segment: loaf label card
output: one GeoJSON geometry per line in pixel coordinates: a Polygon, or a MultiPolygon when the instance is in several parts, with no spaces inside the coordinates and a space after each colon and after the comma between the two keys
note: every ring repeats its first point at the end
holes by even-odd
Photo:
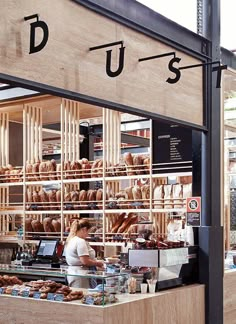
{"type": "Polygon", "coordinates": [[[17,289],[13,289],[11,293],[12,296],[18,296],[19,292],[19,290],[17,289]]]}
{"type": "Polygon", "coordinates": [[[47,297],[47,301],[48,300],[54,301],[55,297],[54,293],[48,293],[47,297]]]}
{"type": "Polygon", "coordinates": [[[40,299],[41,295],[41,293],[39,292],[34,292],[33,297],[35,299],[40,299]]]}
{"type": "Polygon", "coordinates": [[[29,290],[23,290],[21,295],[23,296],[21,297],[29,297],[29,290]]]}
{"type": "Polygon", "coordinates": [[[5,288],[0,288],[0,295],[5,293],[5,288]]]}
{"type": "Polygon", "coordinates": [[[62,294],[55,294],[54,296],[54,300],[57,301],[63,301],[64,297],[64,295],[62,294]]]}

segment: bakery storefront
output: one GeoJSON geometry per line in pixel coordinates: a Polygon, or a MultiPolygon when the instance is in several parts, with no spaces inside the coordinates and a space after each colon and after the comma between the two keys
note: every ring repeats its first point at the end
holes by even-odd
{"type": "MultiPolygon", "coordinates": [[[[204,323],[214,318],[211,305],[220,306],[217,299],[208,303],[215,289],[208,283],[207,274],[212,265],[208,244],[217,231],[216,247],[223,263],[222,225],[210,221],[207,191],[211,182],[208,159],[209,115],[209,75],[214,75],[212,88],[220,88],[220,65],[212,66],[211,58],[196,49],[203,39],[193,36],[193,48],[188,48],[146,28],[137,15],[131,23],[132,12],[127,11],[123,18],[119,11],[125,12],[125,6],[111,10],[108,4],[99,6],[92,1],[71,1],[67,0],[42,2],[36,0],[29,2],[11,0],[2,6],[0,45],[0,270],[0,318],[11,323],[34,323],[42,323],[50,319],[50,323],[158,323],[204,323]],[[105,261],[105,271],[76,269],[65,262],[65,243],[73,220],[87,219],[92,225],[87,239],[99,258],[105,261]],[[89,283],[90,287],[71,288],[67,284],[71,275],[89,283]]],[[[150,25],[158,15],[134,1],[127,6],[143,15],[150,14],[150,25]]],[[[221,295],[221,280],[216,288],[221,295]]],[[[204,39],[205,49],[211,43],[204,39]]]]}

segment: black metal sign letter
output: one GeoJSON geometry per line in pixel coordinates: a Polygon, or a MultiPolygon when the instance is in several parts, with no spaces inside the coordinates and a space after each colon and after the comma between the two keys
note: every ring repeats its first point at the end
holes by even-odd
{"type": "Polygon", "coordinates": [[[30,49],[29,54],[35,53],[41,51],[46,45],[48,41],[49,35],[49,30],[47,25],[44,21],[40,20],[39,19],[39,15],[37,14],[29,16],[23,18],[26,20],[29,20],[35,18],[36,18],[36,21],[30,24],[30,49]],[[41,29],[43,33],[43,37],[40,43],[39,44],[35,44],[36,29],[39,28],[41,29]]]}
{"type": "Polygon", "coordinates": [[[180,79],[181,75],[181,73],[179,69],[174,67],[173,64],[177,62],[178,64],[181,60],[181,58],[176,57],[172,58],[169,62],[169,63],[168,67],[171,72],[175,73],[175,78],[169,78],[165,81],[171,84],[177,83],[180,79]]]}
{"type": "Polygon", "coordinates": [[[122,72],[124,65],[124,59],[125,47],[121,47],[120,49],[119,47],[119,65],[117,70],[116,71],[112,71],[111,68],[111,58],[112,50],[110,50],[106,51],[107,55],[106,62],[106,72],[109,77],[117,77],[122,72]]]}

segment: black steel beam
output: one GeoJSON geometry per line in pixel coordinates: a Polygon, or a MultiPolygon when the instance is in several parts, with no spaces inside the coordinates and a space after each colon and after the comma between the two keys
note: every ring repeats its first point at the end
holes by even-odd
{"type": "MultiPolygon", "coordinates": [[[[224,186],[221,182],[221,150],[220,146],[221,140],[221,105],[221,90],[215,87],[217,75],[208,69],[207,74],[207,108],[208,116],[207,116],[209,132],[202,135],[202,204],[203,208],[202,219],[202,227],[199,228],[199,278],[200,282],[205,284],[205,320],[206,324],[223,324],[223,264],[224,260],[223,255],[223,228],[221,224],[221,190],[224,186]]],[[[220,40],[220,0],[203,0],[203,33],[212,43],[210,52],[212,61],[217,61],[221,59],[220,40]]]]}
{"type": "Polygon", "coordinates": [[[160,40],[181,50],[199,57],[208,57],[208,50],[210,43],[207,39],[170,20],[140,3],[134,0],[118,0],[72,0],[96,12],[114,20],[149,36],[160,40]]]}
{"type": "Polygon", "coordinates": [[[229,67],[236,70],[236,55],[232,52],[222,47],[221,48],[221,54],[222,64],[226,64],[229,67]]]}

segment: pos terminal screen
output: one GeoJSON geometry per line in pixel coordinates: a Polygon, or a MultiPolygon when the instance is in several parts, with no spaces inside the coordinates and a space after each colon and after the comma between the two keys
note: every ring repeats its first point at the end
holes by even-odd
{"type": "Polygon", "coordinates": [[[53,257],[56,251],[57,246],[59,241],[57,240],[41,240],[38,247],[37,253],[37,257],[40,258],[46,257],[48,258],[53,257]]]}

